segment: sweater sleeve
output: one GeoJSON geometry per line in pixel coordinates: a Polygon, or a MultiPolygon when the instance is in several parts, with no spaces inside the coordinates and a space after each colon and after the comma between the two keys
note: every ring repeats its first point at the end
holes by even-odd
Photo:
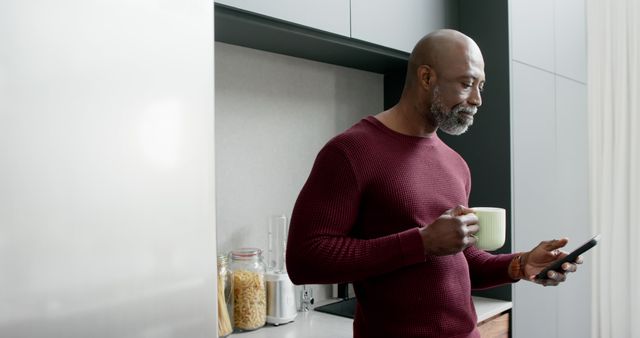
{"type": "Polygon", "coordinates": [[[464,250],[464,254],[467,260],[469,267],[472,289],[484,289],[497,286],[503,284],[517,282],[509,276],[509,264],[516,254],[491,254],[479,249],[474,246],[472,246],[464,250]]]}
{"type": "Polygon", "coordinates": [[[328,145],[319,152],[308,179],[299,195],[293,210],[289,232],[286,255],[287,270],[292,281],[296,284],[352,282],[391,271],[404,266],[425,261],[423,244],[417,227],[398,233],[374,239],[359,239],[352,236],[352,231],[357,220],[360,203],[361,191],[354,172],[348,159],[338,148],[328,145]]]}

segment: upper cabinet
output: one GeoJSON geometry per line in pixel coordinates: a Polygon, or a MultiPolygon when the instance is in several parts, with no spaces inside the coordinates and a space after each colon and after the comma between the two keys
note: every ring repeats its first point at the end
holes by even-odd
{"type": "Polygon", "coordinates": [[[510,4],[511,42],[513,59],[517,61],[549,72],[558,74],[582,83],[586,83],[586,41],[585,0],[511,0],[510,4]]]}
{"type": "Polygon", "coordinates": [[[519,0],[517,1],[510,1],[511,44],[513,59],[522,63],[542,69],[553,73],[555,68],[554,61],[554,0],[519,0]]]}
{"type": "Polygon", "coordinates": [[[404,52],[411,52],[415,44],[421,37],[430,32],[437,29],[457,26],[458,2],[449,0],[405,0],[401,3],[389,0],[335,0],[313,1],[285,0],[215,0],[216,3],[313,28],[322,31],[333,33],[404,52]]]}
{"type": "Polygon", "coordinates": [[[457,2],[448,0],[406,0],[401,2],[388,0],[351,0],[351,37],[407,52],[411,52],[416,42],[423,36],[434,30],[447,27],[455,27],[457,19],[457,2]]]}
{"type": "Polygon", "coordinates": [[[334,0],[312,1],[286,0],[272,0],[268,1],[260,0],[217,0],[214,2],[226,5],[287,21],[321,30],[349,37],[350,35],[350,7],[349,0],[334,0]]]}
{"type": "Polygon", "coordinates": [[[555,31],[555,69],[556,73],[579,82],[587,83],[586,20],[585,0],[556,0],[554,18],[556,28],[555,31]]]}

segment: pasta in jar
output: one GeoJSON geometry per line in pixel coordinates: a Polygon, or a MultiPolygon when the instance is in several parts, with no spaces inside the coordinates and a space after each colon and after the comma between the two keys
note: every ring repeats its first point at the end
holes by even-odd
{"type": "Polygon", "coordinates": [[[265,266],[263,262],[260,249],[248,248],[233,250],[231,253],[231,265],[233,285],[233,318],[234,328],[240,330],[254,330],[265,325],[266,321],[266,289],[264,277],[265,270],[265,266]]]}
{"type": "Polygon", "coordinates": [[[244,330],[251,330],[264,326],[266,319],[266,293],[263,274],[244,270],[234,271],[233,286],[234,284],[234,323],[236,328],[244,330]]]}

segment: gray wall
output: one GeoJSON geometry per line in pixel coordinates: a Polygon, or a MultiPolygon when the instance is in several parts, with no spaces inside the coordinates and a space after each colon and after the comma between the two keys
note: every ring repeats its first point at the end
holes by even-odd
{"type": "MultiPolygon", "coordinates": [[[[541,240],[569,236],[568,250],[573,249],[591,236],[588,220],[587,153],[586,66],[585,5],[583,0],[549,0],[523,1],[510,1],[512,130],[514,251],[528,251],[541,240]]],[[[567,283],[555,288],[545,288],[526,282],[517,283],[514,289],[514,337],[590,337],[591,292],[589,254],[585,254],[587,261],[576,274],[570,275],[567,283]]]]}
{"type": "Polygon", "coordinates": [[[383,79],[382,75],[220,43],[216,43],[216,85],[216,161],[217,235],[219,252],[225,252],[237,247],[248,246],[266,248],[269,215],[283,213],[289,218],[298,194],[309,173],[318,151],[332,137],[366,116],[376,114],[383,109],[383,79]]]}

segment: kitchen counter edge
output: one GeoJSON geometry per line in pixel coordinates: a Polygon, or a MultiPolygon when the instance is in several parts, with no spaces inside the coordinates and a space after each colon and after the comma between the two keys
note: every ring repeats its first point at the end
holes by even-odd
{"type": "MultiPolygon", "coordinates": [[[[352,319],[324,313],[312,310],[307,312],[299,312],[294,322],[277,326],[269,325],[254,331],[235,333],[229,336],[235,338],[322,338],[352,338],[352,319]]],[[[512,302],[481,297],[473,297],[473,299],[479,323],[491,318],[512,308],[512,302]]]]}

